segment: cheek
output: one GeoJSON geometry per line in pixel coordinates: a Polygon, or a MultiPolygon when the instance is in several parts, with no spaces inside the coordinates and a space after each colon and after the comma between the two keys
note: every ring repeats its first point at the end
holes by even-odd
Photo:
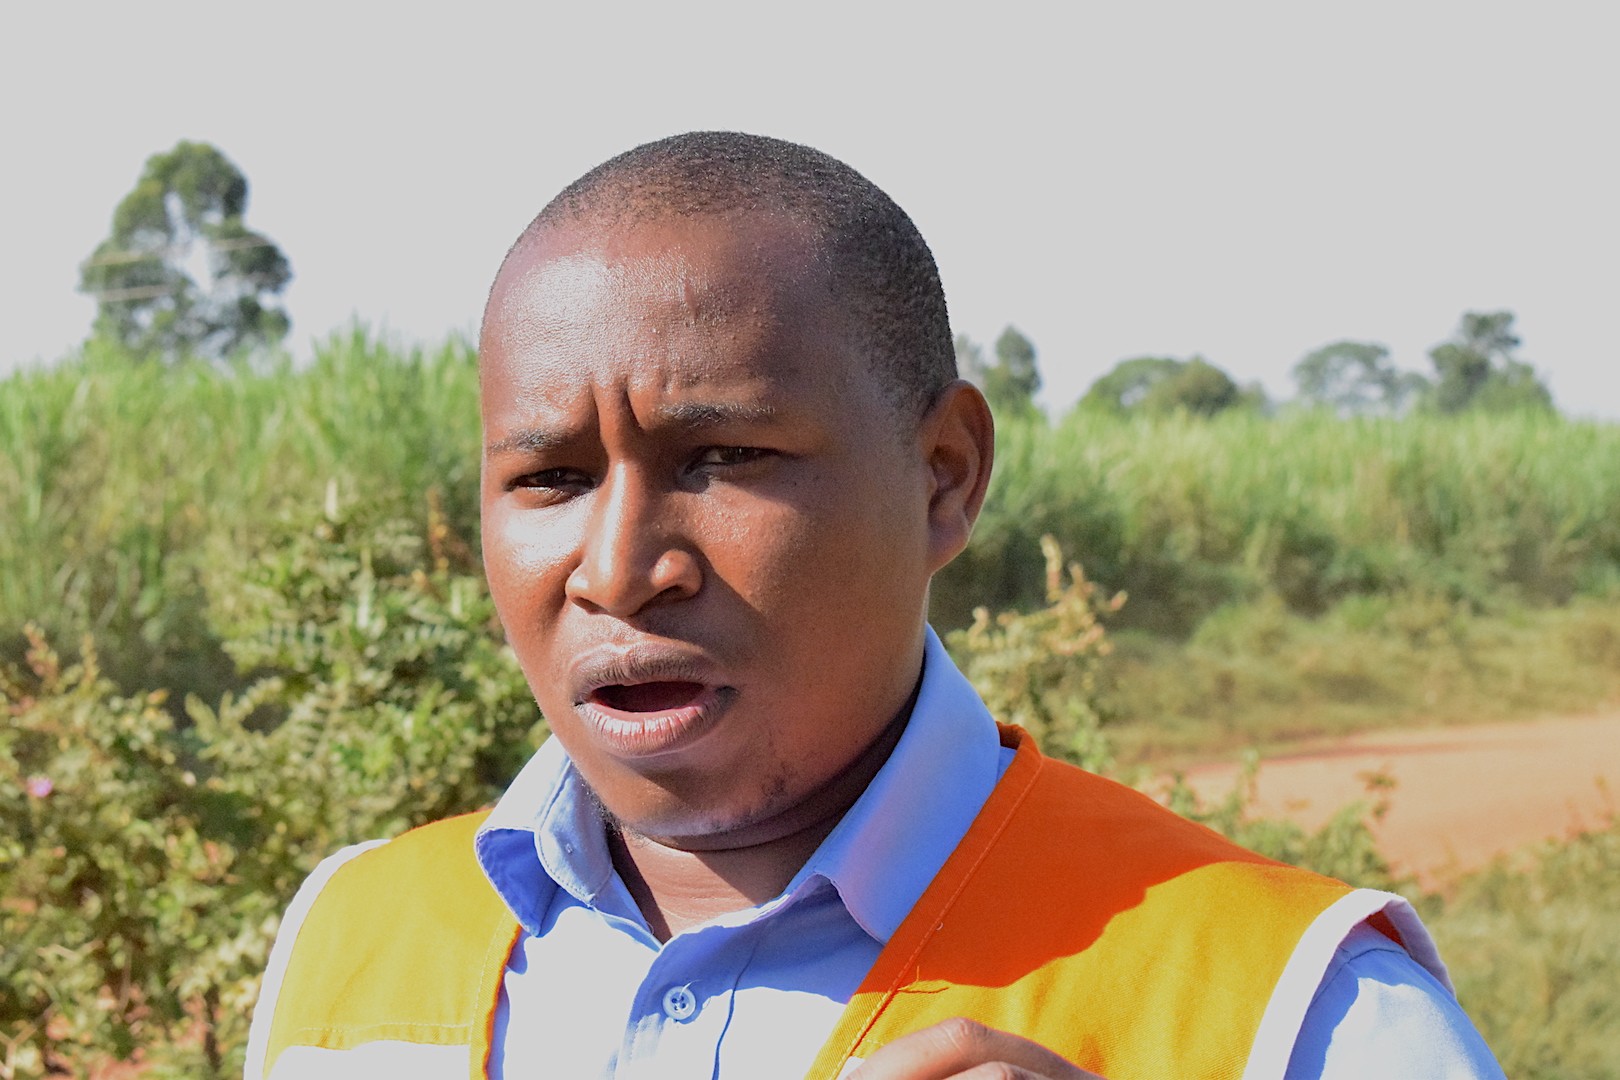
{"type": "Polygon", "coordinates": [[[865,612],[902,609],[920,596],[925,584],[926,531],[912,526],[922,516],[909,510],[892,490],[868,491],[843,483],[826,482],[817,490],[808,487],[791,500],[765,501],[712,516],[705,551],[714,572],[755,611],[776,626],[778,634],[823,634],[829,626],[844,631],[864,621],[865,612]]]}
{"type": "Polygon", "coordinates": [[[551,629],[566,599],[566,582],[571,564],[570,555],[577,542],[576,530],[564,515],[555,515],[551,521],[541,520],[538,516],[486,509],[484,516],[483,551],[485,573],[510,644],[527,667],[535,650],[551,637],[551,629]]]}

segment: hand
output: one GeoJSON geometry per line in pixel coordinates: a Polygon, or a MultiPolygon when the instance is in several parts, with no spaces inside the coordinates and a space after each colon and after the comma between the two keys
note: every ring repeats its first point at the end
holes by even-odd
{"type": "Polygon", "coordinates": [[[1074,1066],[1043,1046],[964,1018],[954,1018],[905,1036],[881,1048],[849,1075],[845,1080],[1103,1080],[1094,1074],[1074,1066]]]}

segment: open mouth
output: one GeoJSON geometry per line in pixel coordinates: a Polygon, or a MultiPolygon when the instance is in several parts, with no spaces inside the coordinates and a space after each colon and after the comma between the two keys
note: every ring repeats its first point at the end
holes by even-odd
{"type": "Polygon", "coordinates": [[[589,696],[593,703],[621,713],[634,714],[661,714],[699,705],[707,689],[703,683],[684,681],[655,681],[643,683],[606,685],[597,689],[589,696]]]}
{"type": "Polygon", "coordinates": [[[613,752],[630,758],[665,754],[693,743],[713,728],[733,693],[726,688],[688,680],[656,680],[647,682],[606,684],[589,691],[577,711],[600,743],[613,752]]]}

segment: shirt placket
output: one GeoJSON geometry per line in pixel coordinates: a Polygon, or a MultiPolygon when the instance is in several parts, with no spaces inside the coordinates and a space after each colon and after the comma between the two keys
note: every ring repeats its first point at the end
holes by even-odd
{"type": "Polygon", "coordinates": [[[664,945],[638,989],[614,1073],[615,1080],[715,1080],[720,1044],[731,1021],[736,986],[753,952],[751,927],[710,927],[673,938],[664,945]]]}

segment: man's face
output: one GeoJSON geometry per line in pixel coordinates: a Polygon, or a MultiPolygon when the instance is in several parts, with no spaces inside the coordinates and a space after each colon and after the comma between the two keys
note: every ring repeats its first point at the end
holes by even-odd
{"type": "Polygon", "coordinates": [[[507,636],[554,732],[608,810],[635,831],[659,838],[719,838],[770,821],[824,788],[878,736],[903,706],[920,672],[927,579],[934,568],[927,523],[932,477],[912,423],[897,416],[803,236],[790,225],[762,218],[707,217],[602,229],[559,227],[535,239],[509,262],[493,290],[481,342],[484,439],[482,498],[484,565],[507,636]]]}

